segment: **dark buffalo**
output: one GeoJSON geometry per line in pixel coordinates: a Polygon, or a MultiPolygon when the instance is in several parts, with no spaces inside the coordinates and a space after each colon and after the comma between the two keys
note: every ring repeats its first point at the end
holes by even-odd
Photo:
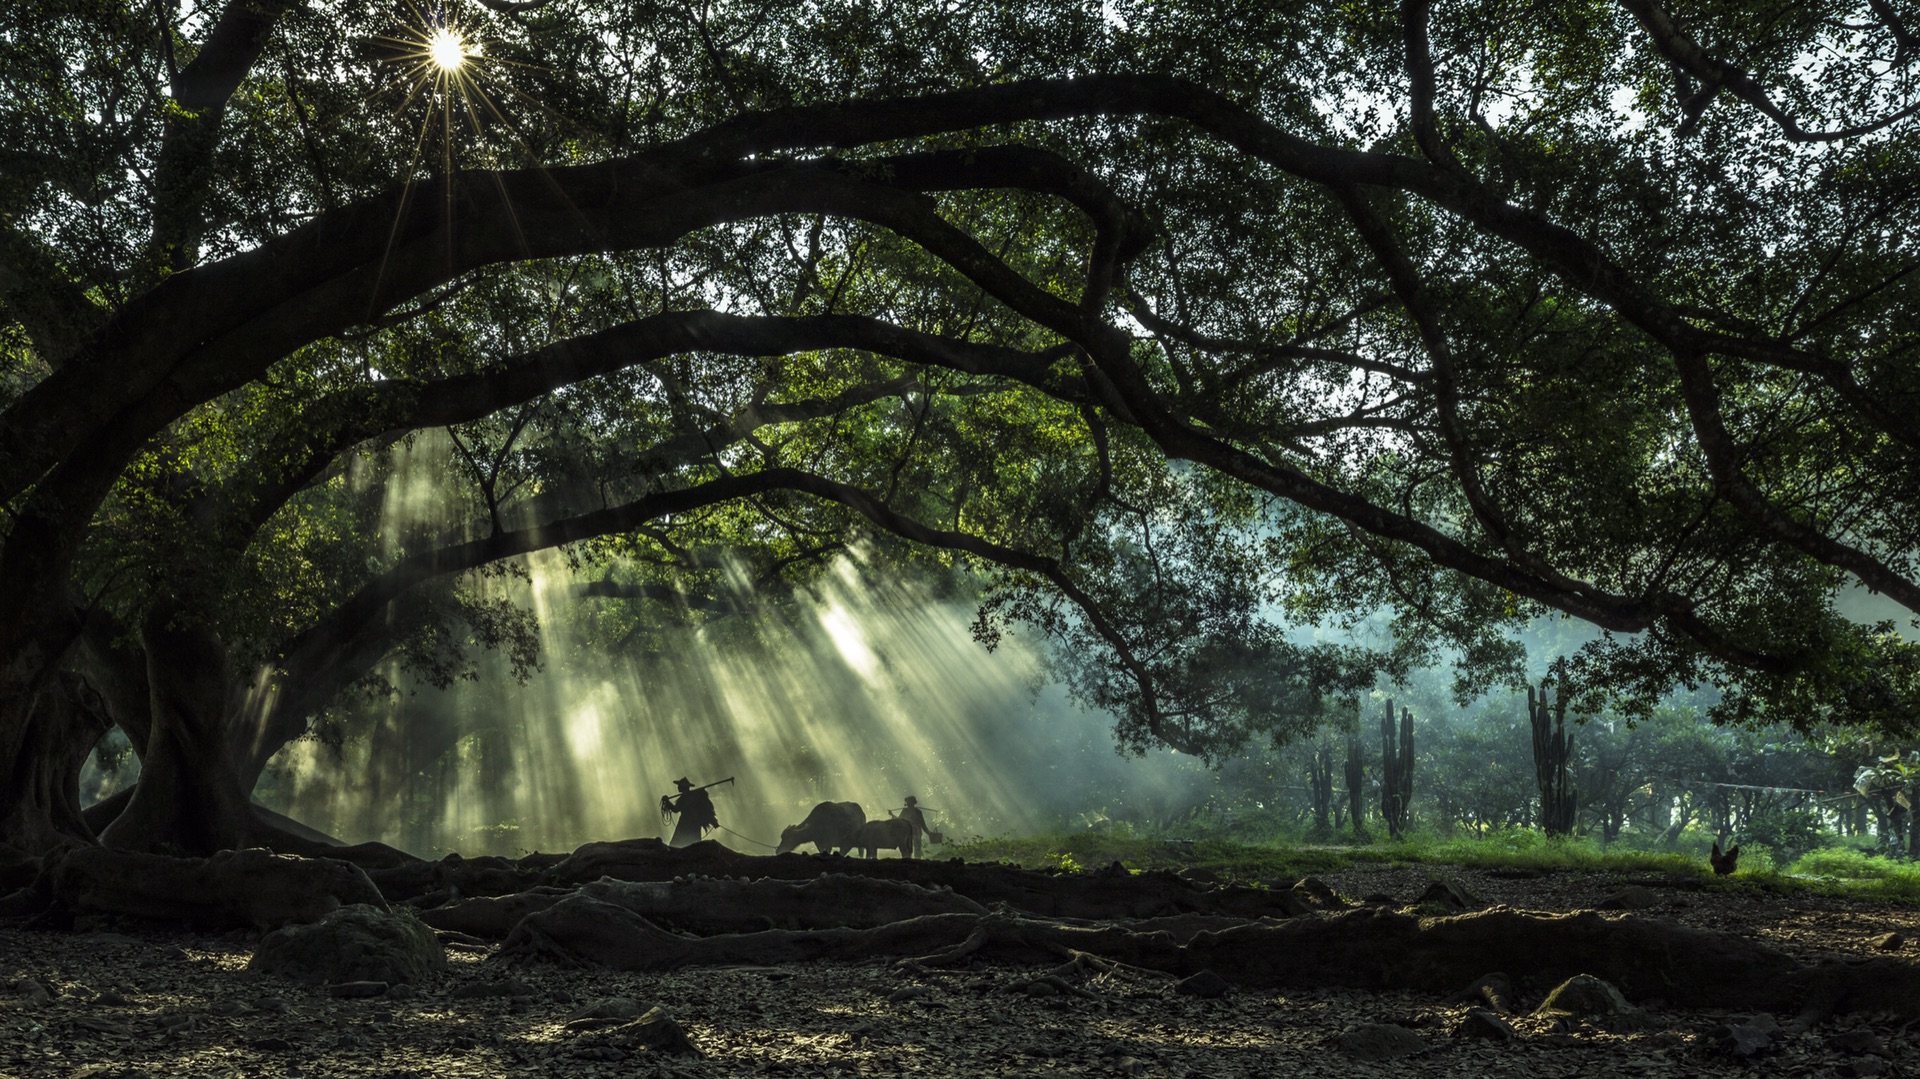
{"type": "Polygon", "coordinates": [[[908,821],[898,818],[865,821],[855,833],[850,843],[853,848],[863,850],[868,859],[877,858],[879,851],[885,849],[897,849],[903,858],[910,858],[914,832],[914,828],[908,821]]]}
{"type": "Polygon", "coordinates": [[[834,849],[835,853],[844,853],[852,847],[852,838],[865,821],[864,812],[860,804],[849,802],[821,802],[814,807],[802,823],[783,829],[777,851],[782,854],[792,851],[803,843],[812,842],[822,854],[834,849]]]}

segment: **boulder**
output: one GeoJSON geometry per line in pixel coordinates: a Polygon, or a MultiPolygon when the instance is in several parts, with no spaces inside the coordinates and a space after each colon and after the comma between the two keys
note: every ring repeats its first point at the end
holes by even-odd
{"type": "Polygon", "coordinates": [[[1478,908],[1485,905],[1480,898],[1456,881],[1436,878],[1431,881],[1428,887],[1415,902],[1423,907],[1437,913],[1454,913],[1478,908]]]}
{"type": "Polygon", "coordinates": [[[663,1007],[655,1006],[639,1018],[624,1026],[614,1028],[610,1033],[616,1044],[671,1054],[697,1056],[703,1055],[682,1026],[663,1007]]]}
{"type": "Polygon", "coordinates": [[[415,984],[447,971],[445,952],[430,928],[414,917],[363,905],[343,907],[315,924],[285,927],[262,938],[248,965],[249,970],[277,974],[305,984],[368,982],[415,984]]]}
{"type": "Polygon", "coordinates": [[[1600,1017],[1623,1014],[1634,1010],[1619,989],[1603,979],[1583,974],[1568,979],[1552,990],[1533,1014],[1539,1016],[1561,1013],[1581,1018],[1600,1017]]]}
{"type": "Polygon", "coordinates": [[[1645,1013],[1629,1004],[1619,989],[1603,979],[1583,974],[1568,979],[1554,989],[1534,1012],[1534,1016],[1563,1019],[1590,1024],[1615,1032],[1624,1032],[1643,1028],[1649,1021],[1645,1013]]]}
{"type": "Polygon", "coordinates": [[[1361,1062],[1374,1063],[1403,1058],[1425,1052],[1429,1047],[1421,1037],[1410,1030],[1395,1025],[1370,1023],[1360,1025],[1338,1037],[1335,1042],[1343,1052],[1361,1062]]]}

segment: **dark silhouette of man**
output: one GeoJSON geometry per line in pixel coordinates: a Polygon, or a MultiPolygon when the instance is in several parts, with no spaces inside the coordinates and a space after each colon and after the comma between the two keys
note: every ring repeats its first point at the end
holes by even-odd
{"type": "Polygon", "coordinates": [[[684,847],[700,841],[706,831],[718,827],[717,815],[710,797],[704,789],[694,789],[689,779],[684,777],[675,781],[680,794],[675,798],[662,797],[663,812],[679,814],[679,819],[669,843],[672,847],[684,847]]]}
{"type": "Polygon", "coordinates": [[[924,811],[918,807],[916,796],[909,795],[904,797],[904,807],[898,814],[899,819],[907,821],[912,827],[912,844],[910,857],[917,858],[921,857],[924,849],[923,839],[932,839],[932,834],[927,825],[924,811]]]}

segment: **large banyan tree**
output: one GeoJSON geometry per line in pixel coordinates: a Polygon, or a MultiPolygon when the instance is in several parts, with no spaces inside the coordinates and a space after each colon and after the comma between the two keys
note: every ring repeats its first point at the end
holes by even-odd
{"type": "Polygon", "coordinates": [[[1913,240],[1920,211],[1920,50],[1903,4],[1566,2],[845,3],[237,0],[168,5],[22,0],[0,12],[0,502],[0,845],[27,856],[78,842],[178,852],[301,841],[248,803],[265,761],[391,655],[451,678],[468,640],[532,661],[525,615],[462,583],[546,547],[570,550],[600,590],[696,616],[724,603],[720,577],[774,589],[855,538],[982,574],[984,642],[1014,619],[1056,636],[1072,688],[1118,715],[1120,740],[1213,755],[1443,650],[1469,682],[1519,678],[1510,631],[1529,618],[1566,615],[1602,629],[1569,672],[1590,703],[1643,709],[1677,683],[1718,686],[1721,717],[1912,726],[1920,698],[1915,647],[1871,609],[1920,613],[1920,339],[1913,240]],[[143,763],[137,788],[83,816],[73,794],[79,762],[109,724],[125,729],[143,763]],[[1385,609],[1396,632],[1364,649],[1303,641],[1385,609]],[[403,484],[392,451],[432,437],[447,467],[403,484]]]}

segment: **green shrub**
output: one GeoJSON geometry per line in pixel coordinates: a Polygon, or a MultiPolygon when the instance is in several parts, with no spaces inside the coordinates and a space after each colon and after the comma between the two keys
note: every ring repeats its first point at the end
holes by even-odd
{"type": "Polygon", "coordinates": [[[1786,811],[1764,814],[1753,819],[1741,830],[1740,841],[1749,849],[1758,846],[1770,851],[1774,864],[1786,866],[1813,850],[1826,846],[1831,840],[1830,834],[1816,815],[1805,811],[1786,811]]]}
{"type": "Polygon", "coordinates": [[[1846,880],[1882,880],[1905,876],[1920,879],[1920,866],[1870,854],[1855,848],[1845,847],[1829,847],[1808,852],[1792,864],[1791,872],[1798,875],[1835,878],[1846,880]]]}

